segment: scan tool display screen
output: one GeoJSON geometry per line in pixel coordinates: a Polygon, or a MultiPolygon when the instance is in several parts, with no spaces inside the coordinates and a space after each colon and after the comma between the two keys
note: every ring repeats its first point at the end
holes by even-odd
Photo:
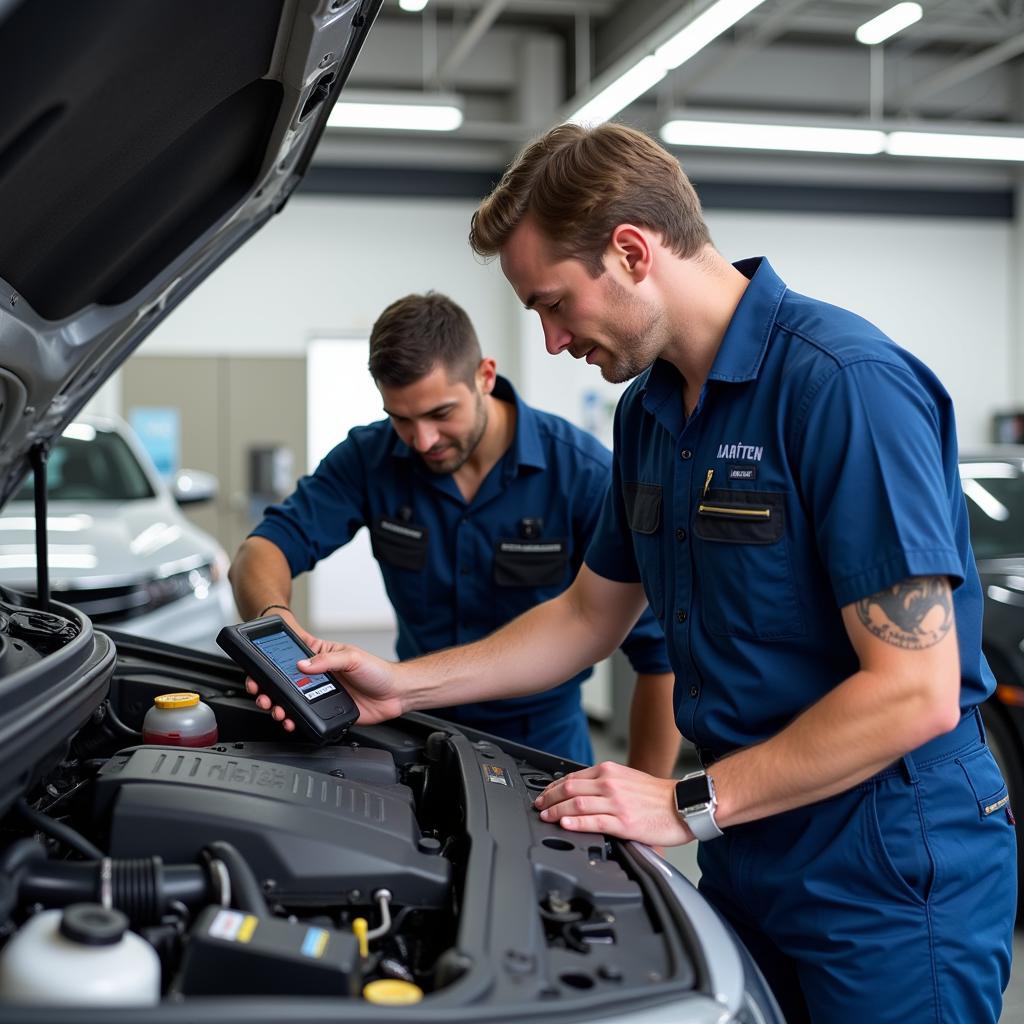
{"type": "Polygon", "coordinates": [[[296,666],[296,662],[309,656],[287,632],[281,631],[264,636],[252,638],[252,642],[268,657],[305,697],[309,702],[337,691],[337,686],[329,676],[323,673],[308,675],[301,673],[296,666]]]}

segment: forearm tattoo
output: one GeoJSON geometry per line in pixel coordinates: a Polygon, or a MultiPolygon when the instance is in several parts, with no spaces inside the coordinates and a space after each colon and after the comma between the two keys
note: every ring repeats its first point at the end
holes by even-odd
{"type": "Polygon", "coordinates": [[[934,645],[943,639],[953,626],[953,606],[950,586],[946,577],[916,577],[905,580],[894,586],[857,602],[857,610],[860,620],[870,632],[891,645],[907,649],[923,649],[934,645]]]}

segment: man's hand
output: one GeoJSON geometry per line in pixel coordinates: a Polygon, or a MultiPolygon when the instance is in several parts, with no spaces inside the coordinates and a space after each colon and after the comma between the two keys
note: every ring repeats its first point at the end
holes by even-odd
{"type": "MultiPolygon", "coordinates": [[[[315,652],[313,658],[300,660],[297,664],[301,671],[311,674],[330,672],[338,677],[359,708],[359,724],[369,725],[399,717],[404,710],[397,686],[395,669],[396,665],[351,645],[310,637],[306,644],[315,652]]],[[[295,724],[282,706],[273,704],[269,695],[260,693],[259,684],[250,677],[246,677],[246,691],[256,697],[257,706],[270,712],[272,717],[288,732],[294,731],[295,724]]]]}
{"type": "MultiPolygon", "coordinates": [[[[270,696],[262,693],[256,680],[247,676],[245,682],[246,692],[257,698],[255,702],[260,709],[270,711],[272,717],[281,724],[286,732],[294,732],[295,724],[281,705],[273,705],[270,696]]],[[[314,653],[321,653],[343,646],[336,642],[321,639],[305,630],[289,610],[280,609],[275,611],[314,653]]]]}
{"type": "Polygon", "coordinates": [[[681,845],[694,840],[691,831],[679,818],[675,809],[675,780],[661,779],[613,762],[603,763],[571,774],[551,784],[534,802],[544,821],[559,823],[566,830],[604,833],[657,846],[681,845]]]}

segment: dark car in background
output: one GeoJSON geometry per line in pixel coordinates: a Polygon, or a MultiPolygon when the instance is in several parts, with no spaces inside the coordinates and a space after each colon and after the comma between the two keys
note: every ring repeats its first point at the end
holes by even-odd
{"type": "MultiPolygon", "coordinates": [[[[984,593],[983,649],[998,684],[995,693],[982,709],[990,747],[1005,777],[1012,804],[1018,813],[1024,808],[1024,446],[998,446],[961,454],[960,473],[967,504],[973,549],[984,593]]],[[[1024,834],[1018,829],[1018,867],[1024,881],[1024,834]]],[[[1024,886],[1018,885],[1018,920],[1024,919],[1024,886]]]]}

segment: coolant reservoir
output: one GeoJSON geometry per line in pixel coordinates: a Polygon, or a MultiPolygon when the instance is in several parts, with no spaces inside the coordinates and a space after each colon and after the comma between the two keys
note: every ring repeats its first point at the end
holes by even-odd
{"type": "Polygon", "coordinates": [[[123,913],[94,904],[81,903],[59,910],[46,910],[29,919],[13,936],[0,954],[0,999],[20,1004],[100,1006],[157,1004],[160,997],[160,965],[157,953],[149,943],[128,929],[128,919],[123,913]]]}
{"type": "Polygon", "coordinates": [[[215,743],[218,737],[217,723],[214,711],[194,693],[181,692],[160,695],[154,698],[154,706],[147,711],[143,724],[143,739],[145,743],[191,746],[205,746],[215,743]]]}

